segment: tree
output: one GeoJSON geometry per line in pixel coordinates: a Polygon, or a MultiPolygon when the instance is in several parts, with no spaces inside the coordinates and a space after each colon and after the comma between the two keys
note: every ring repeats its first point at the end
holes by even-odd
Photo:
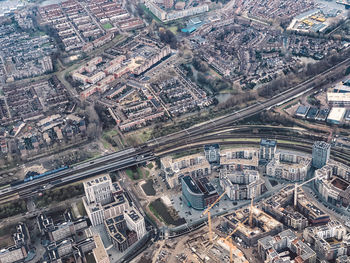
{"type": "Polygon", "coordinates": [[[176,49],[177,47],[177,39],[175,35],[169,30],[161,30],[159,33],[160,40],[165,43],[169,45],[172,49],[176,49]]]}
{"type": "Polygon", "coordinates": [[[192,61],[192,63],[194,67],[197,71],[206,72],[208,71],[208,67],[206,63],[201,60],[197,58],[193,58],[192,61]]]}

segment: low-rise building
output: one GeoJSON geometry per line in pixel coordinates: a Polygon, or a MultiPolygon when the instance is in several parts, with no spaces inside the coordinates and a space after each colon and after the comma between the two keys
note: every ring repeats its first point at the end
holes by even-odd
{"type": "Polygon", "coordinates": [[[264,182],[262,178],[261,179],[258,170],[249,170],[237,171],[233,170],[221,169],[220,172],[220,184],[221,188],[225,190],[227,195],[230,200],[234,200],[251,199],[254,197],[260,196],[262,193],[264,182]]]}
{"type": "Polygon", "coordinates": [[[334,260],[343,255],[347,255],[350,248],[350,236],[347,232],[346,228],[338,221],[331,221],[326,225],[306,228],[303,233],[303,236],[306,241],[314,245],[316,251],[320,257],[330,261],[334,260]]]}
{"type": "Polygon", "coordinates": [[[46,214],[42,214],[37,217],[37,222],[40,230],[42,234],[46,235],[50,241],[55,242],[62,240],[74,235],[79,231],[88,227],[86,218],[82,218],[75,220],[73,218],[70,211],[66,211],[64,215],[64,221],[56,224],[54,223],[51,217],[47,217],[46,214]]]}
{"type": "Polygon", "coordinates": [[[194,15],[206,12],[210,9],[209,8],[207,4],[202,4],[194,7],[190,7],[186,9],[178,10],[173,10],[169,11],[169,12],[162,9],[155,1],[150,0],[145,2],[147,8],[158,18],[164,22],[179,19],[185,17],[194,15]]]}
{"type": "Polygon", "coordinates": [[[107,253],[101,238],[99,234],[93,235],[93,237],[95,242],[96,248],[93,249],[93,253],[96,263],[110,263],[109,257],[107,253]]]}
{"type": "Polygon", "coordinates": [[[333,107],[330,112],[327,118],[327,122],[331,124],[338,124],[342,123],[344,117],[346,112],[346,108],[333,107]]]}
{"type": "Polygon", "coordinates": [[[308,220],[305,216],[293,208],[292,204],[293,198],[293,192],[294,188],[290,187],[283,188],[278,194],[272,196],[266,200],[263,201],[262,206],[263,210],[274,217],[276,219],[281,222],[287,226],[297,230],[301,230],[309,225],[308,220]]]}
{"type": "Polygon", "coordinates": [[[300,240],[297,237],[293,231],[289,230],[286,230],[274,236],[267,236],[258,240],[258,253],[265,263],[293,262],[315,263],[317,257],[316,252],[311,249],[310,247],[300,240]]]}
{"type": "Polygon", "coordinates": [[[14,243],[14,245],[0,250],[0,262],[3,263],[9,263],[22,262],[27,257],[29,249],[28,246],[30,243],[30,234],[27,227],[24,223],[19,223],[16,227],[16,232],[12,235],[14,243]]]}
{"type": "Polygon", "coordinates": [[[237,171],[246,170],[258,170],[259,160],[259,153],[257,148],[252,148],[246,147],[248,148],[242,148],[224,149],[220,151],[220,165],[224,168],[231,170],[239,170],[237,171]]]}
{"type": "Polygon", "coordinates": [[[346,92],[347,93],[341,92],[327,92],[327,101],[330,106],[337,107],[349,107],[350,105],[350,93],[346,92]]]}
{"type": "MultiPolygon", "coordinates": [[[[246,223],[238,227],[238,229],[235,234],[237,236],[243,240],[248,246],[252,246],[256,244],[260,238],[270,235],[274,235],[282,231],[283,227],[283,224],[274,218],[263,211],[253,206],[252,217],[252,226],[246,223]]],[[[222,223],[225,227],[233,230],[237,228],[237,224],[244,221],[248,218],[250,213],[249,208],[245,207],[226,215],[225,215],[222,223]]]]}
{"type": "Polygon", "coordinates": [[[266,166],[266,174],[269,176],[283,179],[293,181],[305,181],[308,172],[311,167],[311,158],[300,153],[283,151],[280,151],[276,153],[276,155],[266,166]]]}
{"type": "Polygon", "coordinates": [[[95,244],[94,239],[89,237],[85,239],[78,242],[76,242],[72,239],[66,239],[59,242],[53,242],[49,244],[46,248],[48,257],[49,258],[49,262],[56,263],[62,262],[62,259],[69,257],[73,257],[76,263],[77,262],[81,262],[83,259],[83,255],[96,248],[95,244]]]}
{"type": "Polygon", "coordinates": [[[298,192],[297,208],[304,216],[308,218],[309,222],[309,224],[314,225],[324,224],[328,222],[330,220],[330,216],[305,198],[301,197],[299,193],[298,192]]]}
{"type": "Polygon", "coordinates": [[[161,169],[165,174],[167,182],[171,188],[175,187],[181,183],[181,178],[186,175],[190,175],[194,177],[199,177],[209,175],[211,172],[211,165],[203,154],[199,153],[178,158],[174,158],[169,156],[163,157],[161,160],[161,169]]]}

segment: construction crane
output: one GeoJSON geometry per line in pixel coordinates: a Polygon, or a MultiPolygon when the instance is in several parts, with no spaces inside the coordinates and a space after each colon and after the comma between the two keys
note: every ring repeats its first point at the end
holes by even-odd
{"type": "MultiPolygon", "coordinates": [[[[293,188],[294,192],[294,208],[298,207],[297,206],[297,202],[298,194],[297,192],[299,187],[300,187],[312,181],[321,177],[323,175],[321,174],[318,176],[316,176],[304,182],[299,184],[295,183],[294,190],[293,188]]],[[[292,191],[291,189],[290,191],[292,191]]]]}
{"type": "Polygon", "coordinates": [[[209,234],[209,238],[210,242],[213,242],[212,232],[211,219],[211,214],[210,210],[215,206],[226,193],[226,191],[224,191],[208,208],[203,212],[201,216],[205,216],[203,215],[208,214],[208,220],[209,234]]]}
{"type": "Polygon", "coordinates": [[[234,262],[233,261],[233,249],[234,249],[237,247],[232,244],[232,237],[231,237],[239,228],[241,226],[250,218],[248,218],[243,221],[244,222],[239,222],[237,226],[230,234],[226,236],[227,237],[223,239],[223,242],[229,246],[230,250],[230,263],[234,262]]]}
{"type": "Polygon", "coordinates": [[[249,215],[249,226],[252,227],[253,225],[253,205],[255,194],[255,188],[253,188],[252,192],[252,196],[251,201],[249,215]]]}

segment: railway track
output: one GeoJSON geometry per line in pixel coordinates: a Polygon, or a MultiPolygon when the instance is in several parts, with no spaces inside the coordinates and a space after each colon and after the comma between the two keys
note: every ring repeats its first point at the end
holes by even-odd
{"type": "MultiPolygon", "coordinates": [[[[176,150],[172,151],[173,146],[168,147],[159,151],[155,151],[155,156],[162,157],[166,155],[202,147],[210,142],[211,143],[217,143],[221,145],[240,145],[244,144],[249,145],[259,145],[259,140],[255,141],[250,141],[245,139],[251,139],[270,138],[272,137],[266,134],[235,134],[233,135],[215,135],[207,136],[199,138],[192,142],[185,143],[177,146],[176,150]],[[241,139],[243,140],[229,141],[222,141],[226,139],[241,139]]],[[[313,140],[304,139],[299,137],[293,137],[281,135],[276,135],[272,138],[283,142],[278,142],[278,146],[282,148],[303,152],[311,154],[312,152],[313,140]]],[[[342,149],[338,147],[333,147],[331,151],[331,158],[342,163],[349,165],[350,163],[350,152],[346,150],[342,149]]]]}

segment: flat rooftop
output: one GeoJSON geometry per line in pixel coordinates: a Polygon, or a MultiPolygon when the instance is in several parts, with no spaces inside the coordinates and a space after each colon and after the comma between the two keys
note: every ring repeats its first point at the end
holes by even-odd
{"type": "Polygon", "coordinates": [[[262,146],[274,147],[278,144],[277,143],[275,140],[261,139],[260,144],[262,146]]]}
{"type": "Polygon", "coordinates": [[[88,187],[90,187],[104,182],[111,181],[110,177],[106,173],[106,175],[99,176],[92,179],[90,179],[84,182],[88,187]]]}
{"type": "Polygon", "coordinates": [[[127,214],[134,222],[138,222],[141,218],[141,215],[134,209],[133,209],[129,211],[128,210],[127,214]]]}

